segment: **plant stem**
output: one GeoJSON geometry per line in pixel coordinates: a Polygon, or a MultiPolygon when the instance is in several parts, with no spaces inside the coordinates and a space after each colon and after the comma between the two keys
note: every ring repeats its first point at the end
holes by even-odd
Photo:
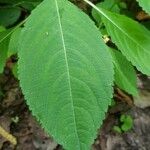
{"type": "Polygon", "coordinates": [[[84,1],[88,4],[93,8],[99,12],[101,14],[105,16],[107,16],[102,12],[104,11],[102,11],[95,5],[90,1],[88,0],[82,0],[84,1]]]}

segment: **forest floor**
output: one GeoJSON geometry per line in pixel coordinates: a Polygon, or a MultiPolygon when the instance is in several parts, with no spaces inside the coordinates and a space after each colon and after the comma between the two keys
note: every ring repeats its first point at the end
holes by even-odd
{"type": "MultiPolygon", "coordinates": [[[[139,86],[140,98],[134,100],[136,105],[130,104],[124,99],[116,100],[116,105],[110,108],[108,113],[106,114],[106,118],[103,125],[99,131],[99,135],[95,141],[94,145],[92,147],[93,150],[149,150],[150,136],[150,82],[148,78],[142,76],[143,80],[139,80],[139,86]],[[134,124],[131,130],[127,132],[123,133],[118,133],[112,130],[113,126],[118,124],[120,114],[126,114],[130,115],[133,119],[134,124]]],[[[6,68],[4,74],[0,76],[0,88],[2,92],[0,95],[0,125],[9,133],[16,137],[17,141],[17,145],[15,147],[4,138],[0,136],[0,149],[3,150],[62,150],[61,146],[54,142],[53,139],[48,136],[43,130],[36,120],[32,115],[26,104],[20,88],[19,86],[19,82],[11,75],[11,71],[6,68]]]]}

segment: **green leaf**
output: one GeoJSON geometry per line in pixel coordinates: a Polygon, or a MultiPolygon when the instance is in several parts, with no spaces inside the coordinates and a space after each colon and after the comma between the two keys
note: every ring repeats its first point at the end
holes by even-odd
{"type": "Polygon", "coordinates": [[[0,32],[0,73],[2,73],[6,62],[7,56],[8,47],[10,38],[11,37],[7,35],[11,32],[9,31],[11,30],[5,30],[7,31],[3,30],[5,31],[0,32]],[[7,36],[7,39],[6,37],[7,36]]]}
{"type": "Polygon", "coordinates": [[[114,131],[121,134],[122,132],[121,128],[118,126],[114,126],[113,128],[113,132],[114,131]]]}
{"type": "Polygon", "coordinates": [[[18,8],[6,8],[8,7],[4,8],[6,7],[2,8],[4,7],[0,8],[0,25],[7,27],[14,24],[19,18],[21,14],[21,10],[18,8]]]}
{"type": "MultiPolygon", "coordinates": [[[[23,22],[22,22],[14,28],[10,29],[7,29],[7,30],[4,28],[0,26],[0,73],[2,73],[7,59],[8,57],[8,53],[10,57],[11,52],[12,53],[15,52],[15,49],[11,50],[9,50],[9,46],[10,47],[16,46],[13,48],[17,48],[18,43],[17,43],[13,45],[12,41],[10,45],[10,38],[12,34],[12,33],[17,31],[20,25],[22,25],[23,22]]],[[[11,40],[13,41],[18,37],[13,37],[16,38],[11,40]]],[[[17,40],[15,41],[17,42],[17,40]]]]}
{"type": "Polygon", "coordinates": [[[150,46],[149,42],[150,40],[150,31],[146,29],[143,25],[141,25],[137,22],[123,15],[117,14],[97,7],[92,3],[88,0],[83,0],[86,2],[99,12],[103,17],[103,21],[106,27],[108,32],[111,36],[113,42],[116,44],[123,54],[124,55],[126,56],[128,60],[132,62],[133,65],[137,67],[137,69],[145,74],[150,75],[150,51],[149,52],[150,46]]]}
{"type": "Polygon", "coordinates": [[[150,1],[148,0],[136,0],[138,1],[140,6],[148,13],[150,14],[150,1]]]}
{"type": "MultiPolygon", "coordinates": [[[[120,8],[118,6],[118,2],[117,4],[116,0],[106,0],[103,2],[101,2],[96,5],[98,8],[103,8],[109,10],[113,12],[119,13],[120,12],[120,8]]],[[[101,21],[101,17],[95,9],[93,7],[92,11],[92,15],[97,23],[100,23],[101,21]]]]}
{"type": "Polygon", "coordinates": [[[45,0],[33,11],[26,24],[21,34],[19,48],[19,59],[18,68],[20,83],[24,94],[28,104],[33,113],[40,121],[42,125],[49,134],[52,135],[57,142],[63,145],[66,150],[89,150],[92,143],[96,137],[98,129],[101,125],[108,107],[111,103],[113,75],[113,69],[111,61],[111,57],[101,38],[98,30],[90,19],[81,11],[68,1],[64,0],[45,0]]]}
{"type": "Polygon", "coordinates": [[[136,74],[134,69],[130,62],[118,51],[113,49],[110,49],[111,54],[112,54],[114,66],[115,72],[115,81],[118,86],[123,90],[134,96],[137,96],[138,94],[136,80],[136,74]]]}
{"type": "Polygon", "coordinates": [[[13,72],[14,77],[18,78],[18,63],[15,63],[12,69],[12,74],[13,72]]]}
{"type": "Polygon", "coordinates": [[[19,38],[22,28],[17,28],[12,34],[10,39],[8,51],[8,55],[7,53],[8,57],[10,57],[12,55],[17,53],[18,51],[18,46],[19,38]]]}
{"type": "Polygon", "coordinates": [[[17,4],[26,2],[31,3],[44,1],[42,0],[0,0],[0,3],[4,3],[17,4]]]}
{"type": "Polygon", "coordinates": [[[7,30],[4,28],[6,27],[0,26],[0,27],[0,32],[7,30]]]}
{"type": "Polygon", "coordinates": [[[120,121],[123,123],[121,126],[122,131],[126,132],[130,130],[131,128],[132,130],[133,124],[133,120],[131,116],[129,115],[121,115],[120,121]]]}
{"type": "Polygon", "coordinates": [[[5,5],[12,6],[12,8],[17,7],[15,6],[19,6],[19,7],[30,11],[34,9],[41,1],[42,3],[42,0],[0,0],[0,4],[5,5]]]}
{"type": "Polygon", "coordinates": [[[104,18],[103,16],[103,20],[109,34],[110,34],[113,41],[118,47],[128,60],[132,62],[132,64],[136,66],[138,70],[144,73],[145,74],[150,75],[150,60],[149,62],[150,56],[150,50],[149,52],[150,46],[149,42],[150,40],[150,31],[146,29],[146,28],[135,21],[125,16],[117,14],[104,10],[102,10],[105,16],[104,18]]]}
{"type": "Polygon", "coordinates": [[[150,56],[150,50],[149,52],[150,46],[149,42],[150,40],[150,32],[143,26],[129,18],[125,16],[113,13],[106,11],[103,10],[107,17],[104,17],[103,20],[107,29],[108,33],[110,34],[112,39],[117,45],[121,51],[127,58],[128,60],[132,62],[132,64],[136,66],[138,70],[139,70],[145,74],[150,75],[150,60],[149,62],[150,56]]]}
{"type": "Polygon", "coordinates": [[[108,10],[114,12],[119,13],[120,11],[120,9],[118,5],[119,5],[119,1],[117,0],[105,0],[105,1],[98,4],[98,7],[100,7],[108,10]]]}

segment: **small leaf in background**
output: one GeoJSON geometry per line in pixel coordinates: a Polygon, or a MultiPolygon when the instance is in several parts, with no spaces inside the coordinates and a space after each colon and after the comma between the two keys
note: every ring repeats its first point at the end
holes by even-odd
{"type": "Polygon", "coordinates": [[[17,53],[18,51],[18,44],[20,35],[22,28],[17,28],[12,34],[10,39],[8,51],[8,57],[10,57],[12,55],[17,53]]]}
{"type": "Polygon", "coordinates": [[[119,1],[121,2],[117,5],[121,8],[119,9],[127,9],[127,4],[124,2],[119,1]]]}
{"type": "Polygon", "coordinates": [[[19,18],[21,14],[21,10],[18,8],[6,8],[8,7],[4,8],[2,8],[4,7],[0,8],[0,25],[7,27],[12,25],[17,22],[17,21],[19,18]]]}
{"type": "Polygon", "coordinates": [[[28,104],[33,113],[38,119],[47,132],[54,137],[54,138],[58,143],[63,145],[64,149],[69,150],[90,150],[93,142],[96,137],[98,129],[102,123],[109,105],[111,104],[113,75],[113,66],[110,54],[104,43],[98,30],[90,18],[75,6],[68,1],[64,0],[45,0],[32,12],[22,31],[20,38],[19,50],[18,54],[19,58],[18,67],[18,75],[22,89],[28,104]]]}
{"type": "Polygon", "coordinates": [[[129,115],[121,115],[120,120],[121,123],[122,121],[121,130],[125,132],[126,132],[132,129],[133,125],[133,120],[131,116],[129,115]]]}
{"type": "Polygon", "coordinates": [[[134,96],[137,96],[138,95],[137,86],[137,80],[136,73],[132,65],[125,57],[125,56],[122,55],[121,52],[118,51],[114,49],[110,48],[109,49],[112,55],[114,65],[115,75],[115,82],[119,88],[120,88],[130,94],[134,96]]]}
{"type": "Polygon", "coordinates": [[[6,37],[10,32],[12,30],[5,30],[1,32],[0,33],[0,73],[2,73],[6,62],[7,56],[8,47],[10,38],[10,36],[6,37]]]}
{"type": "Polygon", "coordinates": [[[132,119],[131,115],[128,115],[122,114],[119,119],[119,125],[115,126],[117,125],[113,126],[113,131],[117,132],[118,133],[123,133],[128,131],[132,129],[133,127],[133,117],[132,119]]]}
{"type": "Polygon", "coordinates": [[[14,7],[19,7],[30,11],[34,9],[42,0],[0,0],[0,4],[4,5],[8,5],[8,6],[12,5],[14,7]]]}
{"type": "Polygon", "coordinates": [[[144,10],[148,13],[150,14],[150,0],[136,0],[140,3],[139,4],[142,8],[144,10]]]}
{"type": "Polygon", "coordinates": [[[123,54],[124,55],[125,55],[128,60],[132,62],[133,65],[137,67],[138,70],[145,74],[150,75],[150,43],[149,45],[150,39],[150,31],[146,29],[143,25],[141,25],[137,22],[123,15],[118,14],[102,9],[100,9],[100,12],[103,13],[103,21],[107,29],[107,31],[111,37],[113,42],[116,44],[123,54]]]}
{"type": "Polygon", "coordinates": [[[118,126],[113,126],[113,131],[114,131],[121,134],[122,132],[121,128],[118,126]]]}
{"type": "Polygon", "coordinates": [[[38,2],[29,3],[25,2],[21,4],[20,5],[20,6],[29,11],[31,11],[40,3],[38,2]]]}
{"type": "Polygon", "coordinates": [[[2,3],[9,4],[14,4],[15,5],[23,3],[31,3],[40,2],[44,0],[0,0],[0,3],[4,4],[2,3]]]}

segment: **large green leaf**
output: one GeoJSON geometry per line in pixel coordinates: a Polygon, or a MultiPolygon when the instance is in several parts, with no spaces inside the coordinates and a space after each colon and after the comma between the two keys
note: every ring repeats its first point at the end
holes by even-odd
{"type": "Polygon", "coordinates": [[[33,11],[21,33],[19,48],[19,62],[18,66],[20,83],[24,94],[28,104],[33,113],[38,119],[49,134],[53,136],[58,143],[62,144],[65,149],[70,150],[90,150],[90,147],[104,118],[109,104],[111,103],[112,92],[113,72],[110,54],[106,48],[100,35],[98,30],[90,19],[82,12],[72,4],[65,0],[45,0],[33,11]]]}
{"type": "Polygon", "coordinates": [[[140,6],[148,13],[150,14],[150,0],[136,0],[138,1],[140,6]]]}
{"type": "Polygon", "coordinates": [[[102,15],[103,19],[103,21],[106,27],[108,32],[111,36],[112,39],[124,55],[126,56],[128,60],[132,62],[132,64],[136,66],[138,70],[144,73],[145,74],[150,75],[150,49],[149,51],[150,47],[149,41],[150,43],[150,31],[145,28],[144,26],[133,20],[123,15],[117,14],[97,7],[89,1],[87,0],[83,0],[85,1],[93,7],[102,15]]]}
{"type": "Polygon", "coordinates": [[[130,94],[134,95],[132,96],[137,96],[138,94],[136,80],[136,74],[134,69],[130,62],[121,54],[122,53],[118,51],[110,48],[110,51],[112,55],[114,65],[115,75],[115,82],[119,87],[120,88],[124,90],[130,94]]]}

